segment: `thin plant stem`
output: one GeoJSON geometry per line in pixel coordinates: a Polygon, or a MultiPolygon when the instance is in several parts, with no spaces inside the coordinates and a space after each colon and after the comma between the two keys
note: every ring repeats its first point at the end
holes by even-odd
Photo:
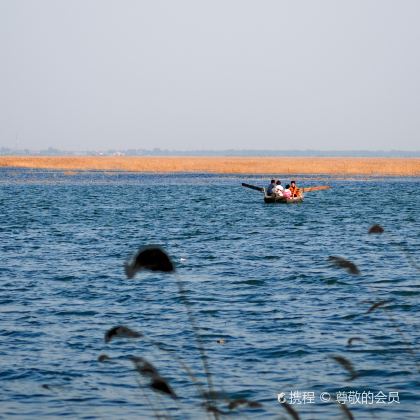
{"type": "MultiPolygon", "coordinates": [[[[207,382],[209,398],[206,399],[209,404],[212,400],[213,392],[213,386],[212,375],[211,375],[202,339],[200,335],[198,326],[197,325],[191,309],[191,304],[187,298],[185,290],[179,277],[176,274],[176,281],[180,298],[184,305],[186,309],[187,314],[196,342],[203,368],[206,378],[207,382]]],[[[219,416],[217,412],[213,411],[214,417],[218,420],[219,416]]]]}

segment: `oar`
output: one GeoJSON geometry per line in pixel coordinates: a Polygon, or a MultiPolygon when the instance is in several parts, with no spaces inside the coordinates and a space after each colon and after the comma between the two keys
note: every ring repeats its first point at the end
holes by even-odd
{"type": "Polygon", "coordinates": [[[264,192],[264,188],[245,183],[242,183],[242,186],[245,187],[255,190],[262,192],[264,192]]]}
{"type": "Polygon", "coordinates": [[[307,187],[301,188],[302,191],[306,193],[307,192],[322,190],[326,190],[332,188],[329,186],[316,186],[312,187],[307,187]]]}

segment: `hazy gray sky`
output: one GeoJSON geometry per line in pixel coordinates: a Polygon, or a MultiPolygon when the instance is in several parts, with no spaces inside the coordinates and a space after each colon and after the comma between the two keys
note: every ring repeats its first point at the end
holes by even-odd
{"type": "Polygon", "coordinates": [[[70,0],[0,0],[0,146],[38,149],[50,146],[65,149],[149,148],[190,149],[393,149],[420,150],[420,0],[352,0],[252,0],[165,0],[70,0]]]}

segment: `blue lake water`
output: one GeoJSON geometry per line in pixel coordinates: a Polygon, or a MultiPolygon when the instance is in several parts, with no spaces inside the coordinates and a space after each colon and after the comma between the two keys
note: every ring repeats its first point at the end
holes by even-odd
{"type": "Polygon", "coordinates": [[[280,392],[303,419],[341,418],[345,414],[333,400],[338,395],[344,399],[355,418],[418,419],[419,392],[419,236],[420,180],[394,178],[344,179],[315,176],[296,177],[305,186],[330,184],[331,190],[308,193],[302,205],[265,205],[259,192],[240,187],[241,181],[264,186],[268,177],[176,174],[157,175],[103,172],[71,173],[17,169],[0,169],[0,390],[0,417],[5,418],[61,417],[90,419],[145,418],[167,415],[177,418],[207,418],[197,386],[193,384],[181,363],[187,364],[198,380],[205,383],[201,361],[183,299],[178,294],[177,281],[183,285],[201,334],[221,410],[229,412],[227,399],[244,398],[262,403],[262,408],[241,408],[230,411],[235,418],[290,418],[276,397],[280,392]],[[176,274],[145,272],[128,281],[122,264],[142,246],[152,244],[162,246],[176,263],[176,274]],[[177,401],[151,390],[129,361],[131,354],[149,359],[178,394],[177,401]],[[104,344],[104,333],[115,325],[125,325],[146,335],[143,339],[123,339],[104,344]],[[341,256],[355,263],[362,272],[358,277],[330,264],[328,256],[341,256]],[[349,381],[350,373],[332,356],[340,356],[351,362],[357,376],[349,381]],[[385,230],[384,235],[368,235],[368,228],[378,222],[385,230]],[[386,300],[385,304],[366,314],[373,303],[386,300]],[[330,403],[319,400],[324,391],[332,396],[330,403]],[[112,360],[101,364],[98,355],[107,354],[112,360]],[[357,402],[357,391],[368,399],[357,402]],[[349,337],[361,338],[348,345],[349,337]]]}

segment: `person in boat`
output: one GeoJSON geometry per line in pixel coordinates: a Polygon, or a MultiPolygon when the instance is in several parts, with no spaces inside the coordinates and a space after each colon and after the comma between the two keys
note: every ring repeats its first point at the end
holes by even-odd
{"type": "Polygon", "coordinates": [[[293,180],[292,179],[290,186],[290,190],[293,198],[294,197],[300,197],[300,194],[301,196],[300,190],[297,186],[295,181],[293,180]]]}
{"type": "Polygon", "coordinates": [[[283,193],[284,189],[282,185],[280,180],[277,180],[276,183],[276,185],[273,191],[276,196],[283,196],[283,193]]]}
{"type": "Polygon", "coordinates": [[[293,198],[292,197],[292,193],[290,189],[290,185],[288,184],[287,184],[285,189],[283,191],[283,197],[287,199],[293,198]]]}
{"type": "Polygon", "coordinates": [[[272,195],[273,193],[273,191],[276,185],[276,183],[274,179],[272,179],[266,191],[267,195],[272,195]]]}

